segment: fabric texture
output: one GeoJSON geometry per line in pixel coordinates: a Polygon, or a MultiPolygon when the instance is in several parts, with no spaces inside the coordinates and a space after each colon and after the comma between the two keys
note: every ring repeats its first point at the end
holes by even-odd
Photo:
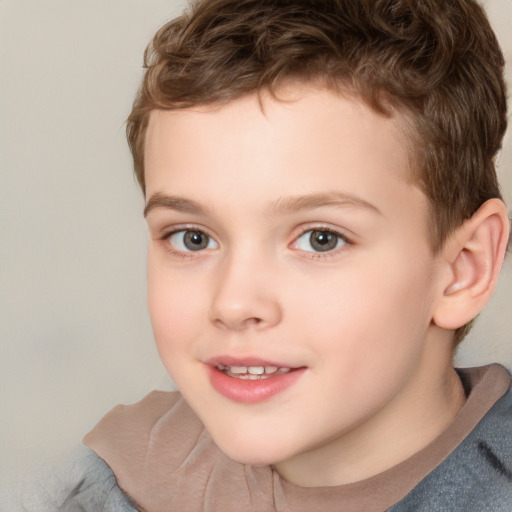
{"type": "Polygon", "coordinates": [[[512,394],[508,372],[497,364],[459,373],[469,396],[466,404],[446,431],[419,453],[385,472],[363,481],[341,486],[305,488],[295,486],[283,479],[269,466],[247,466],[230,461],[217,447],[179,393],[153,392],[136,405],[115,407],[83,441],[95,452],[87,456],[86,470],[56,510],[67,512],[120,512],[219,511],[298,512],[303,511],[388,512],[512,512],[512,394]]]}
{"type": "Polygon", "coordinates": [[[459,512],[512,512],[512,394],[510,390],[492,409],[446,460],[426,477],[402,500],[395,506],[389,512],[430,512],[434,511],[459,512]]]}
{"type": "Polygon", "coordinates": [[[83,446],[74,451],[67,457],[57,464],[42,465],[27,472],[8,482],[0,482],[0,512],[136,512],[137,508],[132,505],[126,494],[122,492],[110,467],[92,451],[83,446]]]}

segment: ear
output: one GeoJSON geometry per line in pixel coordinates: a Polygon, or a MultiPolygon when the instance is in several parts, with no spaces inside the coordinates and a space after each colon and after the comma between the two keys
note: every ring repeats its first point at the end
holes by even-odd
{"type": "Polygon", "coordinates": [[[443,293],[435,307],[433,321],[437,326],[449,330],[454,330],[464,325],[476,317],[488,302],[495,288],[506,251],[510,230],[510,224],[504,202],[495,198],[485,202],[474,215],[455,231],[446,243],[442,251],[442,263],[447,270],[443,274],[445,280],[441,282],[443,293]]]}

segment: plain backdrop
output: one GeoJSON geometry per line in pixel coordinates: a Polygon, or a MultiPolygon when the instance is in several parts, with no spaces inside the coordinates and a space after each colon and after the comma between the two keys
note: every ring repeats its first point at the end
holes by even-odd
{"type": "MultiPolygon", "coordinates": [[[[149,39],[163,23],[181,11],[184,3],[176,0],[147,0],[103,1],[81,0],[52,1],[2,0],[0,8],[0,478],[18,468],[33,466],[40,461],[58,458],[79,444],[82,436],[116,403],[136,401],[153,388],[172,387],[155,350],[145,302],[145,259],[146,231],[142,216],[143,200],[132,175],[130,156],[125,142],[124,123],[141,76],[142,53],[149,39]]],[[[496,296],[457,355],[457,364],[467,367],[497,361],[512,369],[512,258],[508,258],[496,296]]],[[[486,5],[508,61],[512,63],[511,0],[487,0],[486,5]]],[[[512,205],[512,144],[509,130],[500,162],[500,175],[508,205],[512,205]]]]}

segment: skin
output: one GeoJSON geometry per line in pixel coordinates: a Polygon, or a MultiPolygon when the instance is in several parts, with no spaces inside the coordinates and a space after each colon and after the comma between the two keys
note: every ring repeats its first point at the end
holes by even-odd
{"type": "Polygon", "coordinates": [[[399,118],[380,117],[357,99],[319,88],[294,85],[281,92],[287,101],[278,101],[264,94],[262,107],[256,94],[218,106],[201,106],[185,110],[152,112],[149,124],[145,152],[147,216],[150,235],[148,258],[148,286],[149,308],[159,353],[173,380],[221,449],[235,461],[253,464],[272,464],[281,475],[299,486],[334,485],[361,480],[387,469],[423,448],[446,427],[464,403],[462,386],[452,367],[451,331],[439,327],[432,321],[448,283],[445,260],[433,255],[427,239],[427,199],[410,180],[409,157],[399,118]],[[305,369],[294,384],[268,399],[250,404],[230,400],[215,390],[210,383],[208,361],[219,356],[262,359],[305,369]],[[310,243],[308,229],[339,233],[334,250],[319,252],[310,243]],[[182,243],[185,229],[205,232],[207,244],[203,250],[191,251],[182,243]],[[322,196],[306,201],[297,198],[314,194],[322,196]]]}

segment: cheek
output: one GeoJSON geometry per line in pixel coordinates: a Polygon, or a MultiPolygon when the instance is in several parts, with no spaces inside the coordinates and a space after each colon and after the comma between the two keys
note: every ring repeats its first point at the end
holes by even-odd
{"type": "Polygon", "coordinates": [[[429,288],[426,268],[420,271],[414,266],[383,255],[378,265],[363,260],[339,269],[330,274],[301,284],[301,288],[310,290],[308,294],[290,296],[289,300],[296,304],[291,310],[295,324],[302,326],[308,338],[314,340],[323,353],[337,360],[342,367],[351,373],[358,371],[363,366],[373,365],[378,366],[383,362],[419,350],[429,323],[429,288]]]}
{"type": "Polygon", "coordinates": [[[184,276],[164,267],[153,264],[149,258],[148,265],[148,307],[157,347],[165,364],[171,353],[179,352],[180,348],[188,344],[188,340],[193,339],[195,331],[200,329],[200,319],[204,320],[206,313],[204,305],[201,301],[201,294],[197,284],[191,276],[184,276]]]}

